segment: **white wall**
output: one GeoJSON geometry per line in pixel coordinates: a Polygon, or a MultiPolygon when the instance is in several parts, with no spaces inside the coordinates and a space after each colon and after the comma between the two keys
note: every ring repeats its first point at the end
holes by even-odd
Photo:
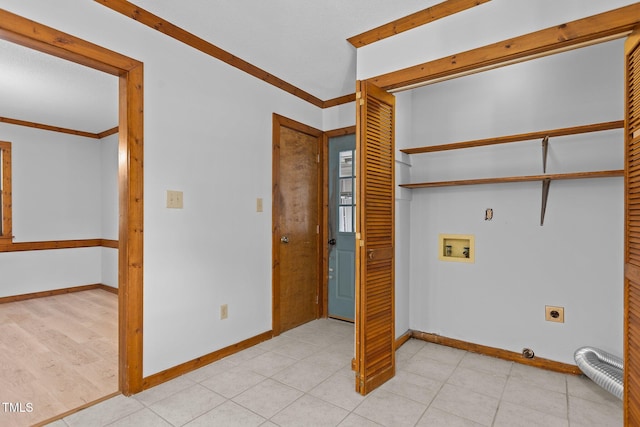
{"type": "MultiPolygon", "coordinates": [[[[537,356],[573,364],[573,352],[582,345],[594,345],[621,356],[623,317],[623,178],[552,181],[544,226],[540,226],[541,186],[540,182],[412,190],[410,209],[410,250],[411,328],[479,344],[520,352],[525,346],[533,349],[537,356]],[[476,235],[475,264],[438,261],[438,233],[476,235]],[[565,306],[565,324],[544,321],[544,305],[565,306]],[[484,221],[485,208],[494,208],[494,220],[484,221]]],[[[412,142],[399,138],[398,147],[433,145],[623,119],[623,39],[412,90],[411,120],[412,142]]],[[[506,145],[415,155],[411,155],[410,182],[416,182],[543,173],[540,140],[506,145]]],[[[623,169],[623,130],[602,132],[551,139],[547,173],[623,169]]]]}
{"type": "MultiPolygon", "coordinates": [[[[12,142],[12,210],[14,242],[84,239],[98,238],[101,234],[100,165],[100,146],[98,140],[6,124],[0,124],[0,140],[12,142]]],[[[7,253],[0,253],[0,296],[8,296],[90,284],[101,283],[101,271],[100,248],[80,248],[73,249],[7,253]]]]}
{"type": "Polygon", "coordinates": [[[144,62],[145,191],[144,286],[144,376],[150,375],[271,329],[271,189],[272,113],[277,113],[320,129],[324,126],[322,112],[315,107],[96,3],[77,0],[64,0],[60,2],[0,0],[1,7],[144,62]],[[179,190],[184,192],[184,210],[165,209],[165,190],[179,190]],[[229,319],[222,321],[217,318],[220,304],[229,304],[229,319]],[[258,196],[264,199],[265,213],[255,213],[255,200],[258,196]]]}

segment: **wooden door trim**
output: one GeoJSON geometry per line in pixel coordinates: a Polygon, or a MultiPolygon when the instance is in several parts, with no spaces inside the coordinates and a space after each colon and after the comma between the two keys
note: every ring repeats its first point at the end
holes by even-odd
{"type": "MultiPolygon", "coordinates": [[[[279,152],[280,148],[280,130],[283,126],[306,134],[316,138],[318,146],[318,153],[320,153],[323,140],[323,132],[310,126],[285,117],[273,112],[272,124],[272,326],[273,336],[281,334],[280,307],[280,240],[281,232],[279,224],[280,210],[280,194],[279,190],[280,172],[279,152]]],[[[322,215],[323,210],[322,201],[324,200],[323,181],[321,172],[323,168],[323,156],[319,154],[318,163],[318,208],[319,216],[318,221],[319,229],[318,238],[326,233],[322,215]]],[[[318,296],[318,309],[321,305],[321,281],[322,273],[319,273],[316,291],[318,296]]],[[[323,258],[321,249],[322,245],[318,243],[318,271],[320,272],[323,265],[323,258]]],[[[316,310],[316,317],[320,317],[320,310],[316,310]]]]}
{"type": "Polygon", "coordinates": [[[0,38],[17,44],[117,76],[119,80],[119,207],[120,211],[119,256],[119,387],[122,394],[129,395],[142,390],[142,350],[143,230],[143,64],[136,60],[4,10],[0,8],[0,38]]]}
{"type": "Polygon", "coordinates": [[[320,317],[328,318],[328,285],[329,251],[330,249],[328,244],[329,234],[328,228],[329,212],[329,139],[341,136],[356,134],[356,127],[354,125],[347,127],[326,131],[322,135],[321,163],[325,166],[322,169],[322,186],[323,190],[322,205],[322,217],[321,224],[325,225],[321,229],[321,242],[322,264],[320,274],[320,284],[319,312],[320,317]]]}

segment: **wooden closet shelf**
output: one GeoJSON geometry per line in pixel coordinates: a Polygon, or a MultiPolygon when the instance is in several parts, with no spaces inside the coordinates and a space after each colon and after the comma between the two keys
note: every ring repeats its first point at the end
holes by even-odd
{"type": "Polygon", "coordinates": [[[624,176],[624,170],[610,170],[606,171],[576,172],[572,173],[550,174],[523,176],[519,176],[475,179],[431,182],[404,184],[400,184],[400,187],[411,189],[420,188],[445,187],[450,186],[471,185],[520,182],[554,180],[597,178],[615,177],[624,176]]]}
{"type": "Polygon", "coordinates": [[[506,136],[477,140],[466,141],[440,145],[420,147],[401,149],[400,151],[407,154],[415,154],[469,148],[500,144],[533,140],[548,137],[564,136],[578,134],[601,131],[617,129],[624,127],[624,120],[616,121],[565,128],[506,136]]]}

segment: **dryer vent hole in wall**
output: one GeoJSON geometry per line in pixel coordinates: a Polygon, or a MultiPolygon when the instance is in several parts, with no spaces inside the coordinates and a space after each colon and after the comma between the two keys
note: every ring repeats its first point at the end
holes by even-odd
{"type": "Polygon", "coordinates": [[[534,351],[533,350],[528,348],[524,348],[522,351],[522,353],[523,357],[529,359],[533,359],[535,355],[534,351]]]}

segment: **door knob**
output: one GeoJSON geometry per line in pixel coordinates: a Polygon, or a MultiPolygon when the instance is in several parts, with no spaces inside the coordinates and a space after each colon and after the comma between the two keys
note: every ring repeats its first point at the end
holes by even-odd
{"type": "Polygon", "coordinates": [[[282,236],[280,240],[283,243],[289,243],[289,238],[286,236],[282,236]]]}
{"type": "Polygon", "coordinates": [[[336,243],[337,243],[335,238],[333,238],[328,241],[329,245],[336,245],[336,243]]]}

